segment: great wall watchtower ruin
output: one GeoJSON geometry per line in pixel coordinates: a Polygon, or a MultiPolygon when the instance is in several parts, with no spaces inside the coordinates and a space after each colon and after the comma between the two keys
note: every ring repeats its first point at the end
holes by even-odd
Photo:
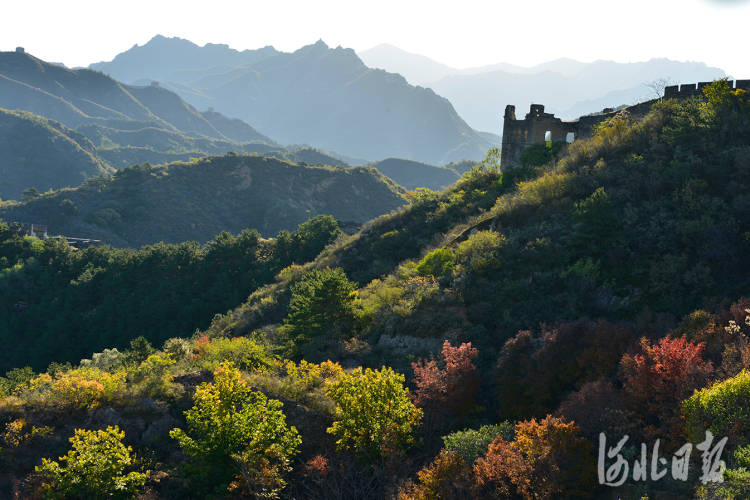
{"type": "MultiPolygon", "coordinates": [[[[614,116],[622,110],[615,111],[611,108],[606,108],[599,114],[583,116],[574,121],[564,121],[549,113],[544,113],[544,106],[540,104],[532,104],[529,112],[522,121],[516,118],[514,105],[506,105],[502,140],[501,161],[502,168],[520,165],[520,157],[525,150],[537,143],[548,141],[565,140],[570,141],[591,136],[594,130],[594,126],[614,116]]],[[[664,93],[664,99],[684,99],[690,97],[703,95],[703,88],[713,82],[701,82],[697,84],[685,84],[666,87],[664,93]]],[[[644,116],[658,99],[654,99],[624,108],[633,116],[644,116]]],[[[730,88],[737,89],[750,90],[750,80],[729,81],[730,88]]]]}

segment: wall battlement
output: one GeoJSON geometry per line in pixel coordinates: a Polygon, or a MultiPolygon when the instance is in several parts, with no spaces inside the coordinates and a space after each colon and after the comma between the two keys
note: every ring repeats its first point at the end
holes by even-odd
{"type": "MultiPolygon", "coordinates": [[[[703,88],[714,82],[699,82],[699,83],[676,85],[670,86],[665,88],[664,97],[666,99],[675,98],[682,99],[695,96],[703,96],[703,88]]],[[[733,90],[741,89],[750,91],[750,80],[736,80],[727,82],[733,90]]]]}
{"type": "MultiPolygon", "coordinates": [[[[535,144],[549,140],[567,140],[568,142],[593,135],[594,127],[605,120],[614,116],[622,110],[615,111],[611,108],[606,108],[599,114],[583,116],[574,121],[564,121],[551,114],[544,112],[544,106],[540,104],[532,104],[529,112],[523,120],[518,120],[515,113],[516,109],[514,105],[507,105],[505,110],[501,156],[501,168],[520,165],[520,158],[524,151],[535,144]]],[[[703,96],[703,88],[713,82],[700,82],[696,84],[686,84],[670,86],[665,88],[664,99],[683,99],[695,96],[703,96]]],[[[624,108],[631,116],[641,117],[647,114],[658,99],[654,99],[624,108]]],[[[750,80],[729,81],[731,89],[741,89],[750,91],[750,80]]]]}

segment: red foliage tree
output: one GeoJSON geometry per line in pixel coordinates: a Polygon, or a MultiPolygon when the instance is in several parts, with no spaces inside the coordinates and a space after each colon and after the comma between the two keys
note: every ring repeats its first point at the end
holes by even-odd
{"type": "Polygon", "coordinates": [[[684,433],[681,409],[681,402],[691,396],[695,390],[705,387],[710,380],[713,373],[713,364],[703,359],[705,343],[693,344],[684,336],[676,338],[666,337],[653,347],[645,338],[641,340],[640,353],[623,355],[620,365],[620,377],[623,382],[624,389],[636,411],[642,411],[646,415],[644,439],[667,438],[667,445],[677,446],[684,440],[684,433]]]}
{"type": "Polygon", "coordinates": [[[415,376],[414,380],[417,388],[412,394],[413,403],[422,408],[425,413],[423,424],[427,427],[440,428],[445,422],[445,417],[462,417],[469,413],[474,406],[474,401],[480,382],[474,365],[472,361],[478,354],[478,350],[471,347],[471,343],[465,343],[454,349],[446,339],[442,351],[443,363],[439,363],[434,359],[429,361],[421,360],[412,364],[415,376]]]}

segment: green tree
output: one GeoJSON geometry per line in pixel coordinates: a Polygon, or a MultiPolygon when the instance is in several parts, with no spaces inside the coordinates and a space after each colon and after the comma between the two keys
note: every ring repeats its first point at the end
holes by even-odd
{"type": "Polygon", "coordinates": [[[22,199],[25,201],[30,201],[36,199],[40,197],[40,194],[36,188],[32,187],[30,187],[22,192],[22,199]]]}
{"type": "Polygon", "coordinates": [[[477,459],[486,453],[490,444],[498,437],[510,442],[514,437],[514,426],[507,421],[498,425],[489,425],[481,426],[478,430],[472,429],[466,429],[463,431],[457,431],[442,437],[445,450],[461,455],[469,464],[473,464],[477,459]]]}
{"type": "Polygon", "coordinates": [[[288,310],[290,314],[283,320],[291,337],[298,341],[305,341],[320,335],[333,328],[342,331],[353,327],[360,310],[360,305],[355,283],[349,281],[342,268],[315,270],[310,271],[297,283],[291,287],[292,296],[288,310]]]}
{"type": "Polygon", "coordinates": [[[155,350],[149,341],[144,336],[140,336],[130,341],[130,348],[125,354],[126,363],[131,363],[137,365],[139,365],[155,352],[155,350]]]}
{"type": "Polygon", "coordinates": [[[0,394],[11,395],[25,387],[27,383],[37,376],[36,375],[31,367],[27,366],[23,368],[14,368],[6,373],[6,378],[0,377],[0,394]]]}
{"type": "Polygon", "coordinates": [[[326,393],[337,405],[337,419],[327,431],[337,437],[337,448],[342,449],[352,448],[361,456],[377,457],[402,452],[415,443],[411,430],[420,424],[423,411],[415,406],[409,396],[409,390],[403,386],[404,376],[396,373],[390,368],[383,367],[380,371],[358,368],[349,374],[343,374],[338,380],[326,382],[326,393]]]}
{"type": "Polygon", "coordinates": [[[622,232],[618,216],[608,194],[600,186],[590,197],[576,204],[573,214],[573,218],[576,223],[575,232],[570,242],[572,246],[578,248],[583,255],[601,256],[607,248],[616,242],[621,236],[622,232]]]}
{"type": "Polygon", "coordinates": [[[301,224],[298,228],[295,235],[296,256],[297,262],[306,262],[312,260],[330,243],[334,241],[339,237],[344,234],[340,229],[337,222],[332,216],[326,215],[319,215],[301,224]]]}
{"type": "Polygon", "coordinates": [[[421,276],[431,275],[437,277],[443,276],[452,272],[455,262],[455,257],[453,253],[450,249],[443,247],[444,248],[437,249],[427,254],[419,263],[416,268],[418,272],[421,276]]]}
{"type": "Polygon", "coordinates": [[[146,482],[149,476],[149,471],[142,472],[132,471],[126,474],[125,470],[134,466],[131,447],[125,447],[121,442],[125,434],[116,426],[105,430],[91,431],[76,429],[74,437],[70,438],[73,449],[59,459],[67,464],[63,467],[57,462],[42,458],[42,465],[36,467],[36,472],[42,475],[43,481],[42,490],[44,499],[72,499],[110,498],[119,499],[132,498],[146,482]]]}
{"type": "Polygon", "coordinates": [[[79,210],[73,202],[68,199],[64,199],[60,204],[60,213],[66,216],[71,216],[79,214],[79,210]]]}
{"type": "Polygon", "coordinates": [[[242,381],[240,371],[230,363],[224,363],[214,370],[214,383],[201,385],[194,396],[195,406],[185,413],[191,437],[181,429],[173,429],[169,434],[178,441],[184,453],[196,459],[190,470],[199,482],[228,485],[234,475],[239,478],[238,487],[245,490],[265,484],[265,490],[283,488],[283,473],[289,470],[290,459],[296,452],[301,440],[295,427],[287,427],[281,401],[267,399],[262,393],[253,391],[242,381]]]}

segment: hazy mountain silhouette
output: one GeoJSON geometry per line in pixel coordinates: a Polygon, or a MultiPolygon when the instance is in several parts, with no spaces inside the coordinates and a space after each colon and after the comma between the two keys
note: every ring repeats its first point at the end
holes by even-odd
{"type": "Polygon", "coordinates": [[[233,52],[235,60],[229,60],[230,49],[225,46],[210,45],[202,48],[185,40],[158,36],[146,44],[119,55],[111,62],[90,66],[113,75],[126,75],[140,85],[159,74],[162,87],[175,91],[186,101],[199,109],[213,108],[224,115],[237,117],[251,124],[264,134],[284,143],[305,143],[353,157],[377,159],[395,157],[412,159],[438,165],[466,158],[481,159],[488,149],[500,143],[497,137],[479,135],[458,115],[449,101],[437,95],[431,90],[409,85],[402,76],[366,67],[352,49],[329,48],[322,40],[291,53],[280,53],[267,48],[248,54],[258,58],[252,63],[239,57],[247,52],[233,52]],[[173,54],[171,62],[157,72],[160,59],[150,56],[157,53],[173,54]],[[200,54],[190,57],[182,55],[182,51],[189,54],[200,54]]]}
{"type": "Polygon", "coordinates": [[[158,79],[173,71],[186,69],[205,68],[217,65],[226,65],[230,67],[246,65],[278,53],[271,45],[260,49],[239,51],[222,44],[210,44],[200,47],[187,40],[176,38],[168,38],[158,35],[142,46],[135,45],[129,50],[118,55],[111,61],[91,64],[88,68],[103,72],[122,82],[131,83],[142,78],[158,79]]]}
{"type": "Polygon", "coordinates": [[[414,85],[428,86],[437,81],[448,76],[459,75],[474,75],[499,70],[520,74],[532,74],[550,70],[569,76],[579,72],[587,64],[568,58],[562,58],[544,63],[531,67],[524,67],[504,62],[476,67],[461,69],[451,67],[433,60],[425,56],[408,52],[387,43],[383,43],[375,47],[356,53],[368,67],[383,69],[390,72],[396,72],[405,77],[408,82],[414,85]]]}
{"type": "Polygon", "coordinates": [[[199,134],[223,140],[228,139],[222,134],[194,108],[181,99],[178,95],[168,90],[153,86],[141,87],[123,84],[100,72],[88,69],[72,70],[45,62],[27,53],[0,52],[0,107],[28,111],[60,122],[72,128],[85,123],[100,123],[106,119],[129,119],[141,121],[153,121],[167,130],[199,134]]]}
{"type": "Polygon", "coordinates": [[[639,102],[652,97],[644,82],[670,76],[675,83],[690,83],[713,80],[727,76],[723,70],[707,66],[703,63],[673,61],[665,58],[635,63],[619,63],[601,60],[589,63],[563,58],[529,67],[522,67],[506,63],[501,63],[469,69],[456,69],[417,54],[411,54],[387,43],[358,53],[366,65],[402,74],[409,82],[431,88],[438,94],[449,99],[457,111],[472,128],[501,134],[505,105],[514,104],[524,113],[531,102],[545,104],[546,110],[566,119],[574,119],[582,115],[600,111],[604,108],[639,102]]]}

